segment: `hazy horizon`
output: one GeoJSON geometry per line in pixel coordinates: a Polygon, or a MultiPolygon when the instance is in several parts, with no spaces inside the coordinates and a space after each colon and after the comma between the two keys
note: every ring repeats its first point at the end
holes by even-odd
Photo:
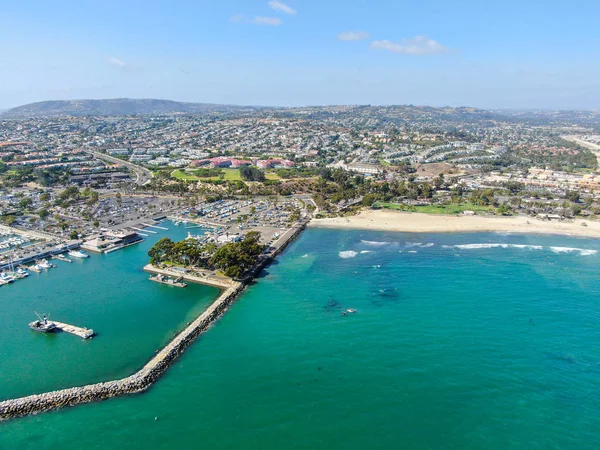
{"type": "Polygon", "coordinates": [[[59,98],[35,101],[19,105],[6,107],[0,107],[0,113],[23,106],[34,104],[47,102],[64,101],[69,102],[93,100],[95,101],[112,100],[148,100],[171,101],[182,103],[203,104],[212,104],[222,106],[226,106],[256,108],[279,108],[283,109],[292,108],[309,108],[313,107],[317,108],[328,107],[347,107],[351,106],[360,107],[364,106],[379,107],[403,107],[407,106],[441,108],[471,108],[486,111],[527,112],[571,111],[580,111],[599,112],[600,108],[596,109],[588,108],[564,108],[508,108],[486,108],[470,105],[443,105],[421,104],[398,104],[400,103],[380,104],[369,103],[361,104],[344,103],[332,104],[278,105],[243,104],[227,103],[229,104],[198,101],[179,100],[167,98],[160,98],[140,97],[136,98],[128,97],[113,97],[111,98],[59,98]]]}

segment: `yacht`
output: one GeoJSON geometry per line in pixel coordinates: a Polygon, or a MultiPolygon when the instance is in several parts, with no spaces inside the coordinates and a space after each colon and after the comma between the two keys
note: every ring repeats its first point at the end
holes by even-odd
{"type": "Polygon", "coordinates": [[[41,269],[47,270],[51,268],[53,268],[52,267],[48,261],[43,259],[35,262],[37,262],[37,267],[41,269]]]}
{"type": "Polygon", "coordinates": [[[15,278],[8,273],[7,272],[4,272],[0,273],[0,280],[4,282],[7,284],[12,282],[15,281],[15,278]]]}
{"type": "Polygon", "coordinates": [[[16,271],[16,273],[24,277],[25,277],[29,276],[29,272],[26,269],[22,268],[18,268],[16,271]]]}
{"type": "Polygon", "coordinates": [[[68,255],[72,257],[77,258],[84,259],[89,257],[90,256],[86,253],[82,251],[77,250],[73,250],[68,252],[68,255]]]}

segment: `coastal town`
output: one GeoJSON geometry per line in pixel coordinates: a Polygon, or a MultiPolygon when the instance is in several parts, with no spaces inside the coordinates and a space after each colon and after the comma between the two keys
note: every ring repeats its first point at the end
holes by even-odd
{"type": "MultiPolygon", "coordinates": [[[[0,118],[0,287],[8,289],[35,274],[65,270],[66,266],[134,248],[148,240],[146,264],[135,269],[144,272],[148,283],[177,290],[192,284],[218,288],[222,293],[212,305],[172,339],[143,369],[126,379],[0,402],[0,420],[146,390],[196,336],[208,328],[307,226],[401,232],[491,231],[600,237],[600,209],[598,160],[600,133],[585,116],[524,118],[470,109],[444,109],[409,107],[324,107],[287,109],[227,109],[218,113],[120,116],[57,115],[0,118]]],[[[89,340],[98,334],[94,330],[57,321],[40,314],[28,327],[44,334],[58,329],[89,340]]],[[[575,251],[583,255],[595,254],[596,250],[552,247],[553,251],[575,251]]],[[[354,308],[345,308],[341,316],[357,312],[354,308]]],[[[354,257],[356,251],[340,252],[354,257]]]]}
{"type": "Polygon", "coordinates": [[[600,2],[524,2],[252,0],[222,1],[24,1],[3,2],[0,17],[3,39],[0,84],[0,450],[82,449],[339,450],[437,449],[450,450],[600,450],[600,106],[600,2]]]}
{"type": "Polygon", "coordinates": [[[0,118],[0,222],[3,227],[0,242],[0,263],[4,284],[24,276],[29,266],[38,271],[46,260],[76,249],[96,253],[109,253],[144,240],[167,217],[178,223],[192,223],[206,231],[199,240],[220,245],[242,239],[247,232],[258,232],[267,246],[300,221],[313,216],[316,222],[358,215],[363,208],[443,215],[498,217],[518,216],[550,222],[570,222],[585,226],[600,214],[598,162],[600,135],[593,118],[585,115],[523,117],[465,108],[375,107],[334,106],[328,107],[277,109],[264,108],[223,110],[218,113],[120,116],[76,115],[34,115],[22,117],[9,112],[0,118]]]}

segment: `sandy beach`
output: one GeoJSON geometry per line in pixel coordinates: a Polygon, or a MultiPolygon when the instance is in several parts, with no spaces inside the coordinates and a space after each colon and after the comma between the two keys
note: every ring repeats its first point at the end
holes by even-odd
{"type": "Polygon", "coordinates": [[[510,217],[458,216],[436,215],[380,210],[364,210],[359,215],[348,217],[313,219],[308,226],[313,227],[348,229],[358,229],[384,231],[409,232],[506,232],[540,234],[549,234],[586,237],[600,237],[600,222],[589,220],[579,219],[572,221],[559,222],[555,221],[544,221],[526,217],[510,217]],[[582,226],[583,221],[588,226],[582,226]]]}

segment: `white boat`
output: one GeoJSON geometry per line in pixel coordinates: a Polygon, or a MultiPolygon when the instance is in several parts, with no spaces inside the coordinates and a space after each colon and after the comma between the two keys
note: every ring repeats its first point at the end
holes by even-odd
{"type": "Polygon", "coordinates": [[[26,269],[22,268],[18,268],[16,272],[20,275],[25,277],[29,276],[29,272],[26,269]]]}
{"type": "Polygon", "coordinates": [[[73,250],[68,252],[68,255],[75,258],[79,258],[82,259],[87,258],[90,256],[88,254],[82,251],[77,250],[73,250]]]}
{"type": "Polygon", "coordinates": [[[39,260],[41,261],[37,261],[37,266],[41,269],[47,270],[51,268],[53,268],[47,260],[39,260]]]}
{"type": "Polygon", "coordinates": [[[13,282],[16,280],[14,277],[9,274],[5,272],[1,272],[3,273],[0,273],[0,281],[2,281],[6,284],[13,282]]]}

